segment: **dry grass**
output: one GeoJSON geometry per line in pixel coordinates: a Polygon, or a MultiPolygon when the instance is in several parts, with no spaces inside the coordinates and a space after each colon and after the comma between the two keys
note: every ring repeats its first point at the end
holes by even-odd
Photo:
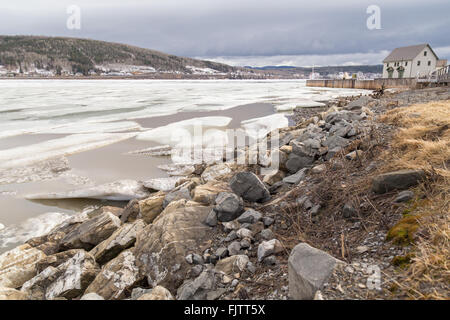
{"type": "Polygon", "coordinates": [[[450,171],[448,167],[450,163],[450,100],[445,101],[428,103],[390,110],[383,118],[384,121],[397,126],[401,128],[391,143],[391,149],[384,155],[386,166],[382,169],[419,168],[423,169],[431,174],[427,182],[418,189],[422,196],[428,200],[423,205],[415,207],[407,216],[417,217],[418,227],[411,263],[405,273],[405,280],[400,288],[400,294],[405,294],[414,299],[448,299],[450,290],[450,171]]]}

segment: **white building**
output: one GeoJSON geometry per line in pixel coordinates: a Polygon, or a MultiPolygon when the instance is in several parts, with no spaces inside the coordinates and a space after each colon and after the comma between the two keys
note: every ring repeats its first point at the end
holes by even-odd
{"type": "Polygon", "coordinates": [[[396,48],[383,60],[383,78],[412,78],[426,76],[435,71],[444,61],[439,60],[436,54],[428,44],[423,44],[419,45],[396,48]]]}

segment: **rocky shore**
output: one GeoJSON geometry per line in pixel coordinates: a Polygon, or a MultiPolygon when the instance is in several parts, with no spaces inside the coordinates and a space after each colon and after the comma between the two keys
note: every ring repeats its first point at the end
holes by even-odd
{"type": "Polygon", "coordinates": [[[399,258],[407,256],[411,248],[390,233],[410,200],[415,197],[414,188],[429,177],[429,172],[421,169],[402,168],[391,171],[381,170],[386,160],[380,155],[389,148],[396,126],[379,120],[388,110],[431,101],[449,101],[450,90],[446,88],[429,89],[388,92],[381,95],[342,98],[330,101],[322,108],[296,108],[294,117],[296,125],[282,129],[279,138],[279,148],[270,150],[279,154],[280,168],[262,176],[261,169],[269,165],[267,161],[247,166],[230,162],[179,168],[186,176],[146,182],[138,185],[127,184],[127,194],[110,194],[123,200],[133,198],[125,208],[107,206],[93,211],[80,213],[56,227],[46,235],[28,240],[25,244],[0,255],[0,299],[72,299],[79,300],[128,299],[137,300],[240,299],[393,299],[392,287],[402,276],[397,270],[399,258]]]}

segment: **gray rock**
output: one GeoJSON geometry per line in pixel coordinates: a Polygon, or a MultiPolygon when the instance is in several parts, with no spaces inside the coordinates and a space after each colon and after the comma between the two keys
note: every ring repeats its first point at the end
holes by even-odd
{"type": "Polygon", "coordinates": [[[241,223],[250,223],[252,224],[257,222],[261,220],[262,216],[262,214],[257,211],[253,210],[254,209],[250,209],[246,211],[243,214],[237,218],[237,221],[241,223]]]}
{"type": "Polygon", "coordinates": [[[236,234],[237,234],[238,238],[243,239],[247,238],[249,239],[253,239],[253,235],[252,231],[246,228],[242,228],[238,230],[236,234]]]}
{"type": "Polygon", "coordinates": [[[327,161],[331,159],[338,153],[343,149],[340,147],[336,147],[334,148],[330,150],[329,149],[325,157],[325,161],[326,159],[327,161]]]}
{"type": "Polygon", "coordinates": [[[309,166],[314,163],[314,158],[312,157],[301,157],[295,154],[291,153],[288,158],[287,162],[286,163],[286,167],[290,173],[295,173],[304,168],[309,166]]]}
{"type": "Polygon", "coordinates": [[[298,172],[283,179],[283,182],[291,184],[297,184],[305,178],[306,174],[307,168],[302,168],[304,169],[300,169],[298,172]]]}
{"type": "Polygon", "coordinates": [[[215,277],[215,272],[212,270],[204,270],[196,279],[187,281],[177,290],[177,300],[206,300],[208,292],[215,290],[217,286],[217,281],[215,277]]]}
{"type": "Polygon", "coordinates": [[[357,215],[357,211],[353,206],[349,204],[345,204],[342,210],[343,217],[347,219],[358,216],[357,215]]]}
{"type": "Polygon", "coordinates": [[[330,135],[323,143],[323,145],[327,147],[330,151],[331,150],[338,147],[343,148],[347,146],[350,142],[349,140],[341,137],[337,135],[330,135]]]}
{"type": "Polygon", "coordinates": [[[237,255],[239,254],[241,249],[241,245],[239,241],[233,241],[230,245],[229,243],[228,249],[227,247],[230,256],[237,255]]]}
{"type": "Polygon", "coordinates": [[[272,256],[269,256],[263,259],[262,263],[265,265],[269,266],[276,265],[278,262],[277,258],[275,256],[271,255],[272,256]]]}
{"type": "Polygon", "coordinates": [[[224,240],[226,242],[232,241],[238,238],[235,230],[234,230],[230,231],[230,232],[224,240]]]}
{"type": "Polygon", "coordinates": [[[425,178],[425,172],[422,170],[401,170],[399,171],[391,172],[379,175],[375,177],[372,181],[372,190],[376,193],[380,194],[388,192],[394,190],[403,190],[416,185],[423,179],[425,178]]]}
{"type": "Polygon", "coordinates": [[[394,201],[395,203],[399,203],[408,201],[414,198],[414,192],[407,190],[400,192],[397,196],[394,201]]]}
{"type": "Polygon", "coordinates": [[[191,191],[188,186],[189,182],[186,182],[186,183],[179,186],[167,194],[164,199],[163,204],[163,208],[167,207],[167,205],[173,201],[179,200],[183,199],[190,200],[192,199],[191,195],[191,191]]]}
{"type": "Polygon", "coordinates": [[[240,244],[242,249],[246,249],[250,248],[251,244],[251,241],[247,238],[243,238],[245,239],[241,240],[240,244]]]}
{"type": "Polygon", "coordinates": [[[260,263],[265,257],[282,252],[283,251],[283,247],[279,240],[275,239],[274,239],[267,241],[263,241],[258,247],[257,255],[258,259],[260,263]]]}
{"type": "Polygon", "coordinates": [[[321,206],[322,205],[318,204],[314,206],[313,206],[310,211],[311,216],[315,216],[319,213],[321,206]]]}
{"type": "Polygon", "coordinates": [[[217,214],[217,219],[222,222],[226,222],[231,221],[235,219],[241,215],[244,210],[243,200],[235,194],[227,192],[220,192],[216,199],[216,205],[214,208],[217,214]]]}
{"type": "Polygon", "coordinates": [[[212,209],[206,218],[204,222],[207,225],[211,227],[212,227],[216,226],[218,222],[216,210],[212,209]]]}
{"type": "Polygon", "coordinates": [[[316,291],[321,289],[332,273],[339,260],[320,250],[314,248],[304,243],[302,243],[293,248],[288,261],[289,287],[289,297],[298,300],[311,300],[314,298],[316,291]]]}
{"type": "Polygon", "coordinates": [[[233,176],[230,182],[230,186],[234,193],[235,193],[243,198],[248,201],[255,202],[262,202],[266,201],[270,199],[270,194],[266,187],[256,175],[250,172],[239,172],[233,176]]]}
{"type": "Polygon", "coordinates": [[[271,226],[274,222],[275,220],[271,217],[264,217],[263,220],[264,226],[267,227],[271,226]]]}
{"type": "Polygon", "coordinates": [[[194,265],[191,269],[191,276],[194,277],[194,278],[199,276],[203,270],[204,269],[203,265],[194,265]]]}
{"type": "Polygon", "coordinates": [[[200,256],[202,255],[197,254],[193,253],[195,254],[190,254],[185,258],[187,263],[196,265],[200,264],[203,264],[204,262],[202,257],[200,256]]]}
{"type": "Polygon", "coordinates": [[[256,272],[256,268],[252,262],[248,262],[246,267],[247,271],[251,273],[252,274],[256,272]]]}
{"type": "Polygon", "coordinates": [[[363,96],[359,98],[359,99],[351,101],[350,103],[345,106],[344,105],[344,109],[349,110],[358,110],[366,106],[372,101],[373,101],[373,98],[369,96],[363,96]]]}
{"type": "Polygon", "coordinates": [[[228,254],[228,249],[225,247],[220,247],[216,250],[215,255],[220,259],[221,259],[225,258],[228,254]]]}
{"type": "Polygon", "coordinates": [[[260,232],[261,237],[265,240],[272,240],[274,237],[274,235],[271,229],[265,229],[260,232]]]}

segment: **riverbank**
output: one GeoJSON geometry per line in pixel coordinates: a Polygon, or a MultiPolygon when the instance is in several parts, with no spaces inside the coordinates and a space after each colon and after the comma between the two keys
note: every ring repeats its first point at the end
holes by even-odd
{"type": "MultiPolygon", "coordinates": [[[[261,175],[266,162],[248,166],[229,163],[198,166],[167,191],[151,190],[159,184],[152,180],[132,191],[148,193],[140,199],[130,201],[125,208],[109,206],[75,216],[54,229],[47,235],[29,240],[26,244],[0,256],[0,297],[20,299],[78,299],[82,297],[104,299],[302,299],[349,299],[436,298],[448,296],[448,286],[443,282],[428,282],[421,296],[408,289],[421,290],[425,286],[406,282],[409,273],[426,278],[428,266],[443,278],[446,273],[441,264],[425,263],[424,249],[435,250],[425,236],[418,224],[419,210],[426,211],[430,204],[437,208],[435,217],[448,222],[448,203],[437,200],[448,196],[448,126],[449,90],[439,88],[391,93],[379,97],[343,98],[330,102],[315,113],[311,109],[295,108],[296,124],[281,130],[279,148],[271,151],[280,155],[281,162],[278,170],[261,175]],[[402,127],[411,130],[407,140],[398,129],[402,127]],[[421,155],[422,163],[410,154],[421,155]],[[69,272],[77,267],[80,273],[69,272]]],[[[440,248],[448,249],[448,229],[439,232],[440,248]]],[[[439,254],[445,260],[445,250],[439,254]]]]}

